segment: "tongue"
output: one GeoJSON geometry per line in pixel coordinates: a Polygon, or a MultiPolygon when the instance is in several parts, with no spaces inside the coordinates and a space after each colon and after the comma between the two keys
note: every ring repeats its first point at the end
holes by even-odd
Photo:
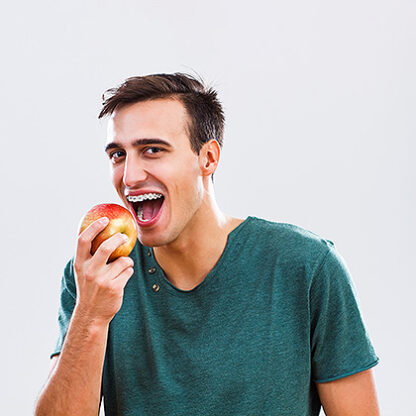
{"type": "Polygon", "coordinates": [[[163,202],[163,198],[157,198],[159,199],[151,200],[147,200],[143,201],[143,219],[145,220],[149,220],[154,218],[158,213],[160,209],[163,202]]]}

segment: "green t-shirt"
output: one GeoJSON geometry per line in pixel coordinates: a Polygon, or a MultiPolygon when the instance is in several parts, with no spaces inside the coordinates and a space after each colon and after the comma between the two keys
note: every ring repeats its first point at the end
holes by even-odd
{"type": "MultiPolygon", "coordinates": [[[[189,291],[180,290],[169,282],[155,259],[152,248],[145,247],[138,242],[130,255],[135,263],[135,272],[125,287],[123,306],[110,323],[104,368],[102,389],[106,416],[228,416],[305,416],[318,415],[321,406],[314,382],[325,382],[348,376],[375,366],[378,362],[358,309],[355,290],[346,264],[331,242],[295,225],[271,222],[255,217],[249,217],[229,234],[226,247],[217,263],[201,284],[189,291]]],[[[72,264],[70,260],[63,275],[59,315],[60,335],[53,355],[60,352],[74,306],[76,294],[72,264]]]]}

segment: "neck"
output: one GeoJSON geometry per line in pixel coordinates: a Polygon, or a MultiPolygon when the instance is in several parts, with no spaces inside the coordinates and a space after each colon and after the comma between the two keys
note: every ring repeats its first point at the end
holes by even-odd
{"type": "Polygon", "coordinates": [[[207,192],[200,208],[193,218],[191,222],[176,240],[168,245],[155,247],[154,251],[157,262],[161,267],[169,281],[177,287],[183,290],[190,290],[203,281],[206,276],[213,268],[221,256],[225,248],[229,233],[244,220],[231,217],[222,213],[217,204],[213,192],[213,188],[211,188],[209,193],[207,192]]]}

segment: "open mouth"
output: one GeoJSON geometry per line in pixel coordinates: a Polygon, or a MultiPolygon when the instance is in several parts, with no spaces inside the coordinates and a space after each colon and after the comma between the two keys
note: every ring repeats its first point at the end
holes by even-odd
{"type": "Polygon", "coordinates": [[[144,224],[148,223],[149,224],[155,222],[161,211],[162,206],[164,201],[164,196],[159,193],[147,193],[142,195],[132,196],[127,196],[127,200],[128,200],[137,219],[139,223],[144,224]]]}

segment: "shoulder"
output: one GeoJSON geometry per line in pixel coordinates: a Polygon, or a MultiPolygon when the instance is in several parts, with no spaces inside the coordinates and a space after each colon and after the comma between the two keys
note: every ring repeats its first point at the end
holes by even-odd
{"type": "Polygon", "coordinates": [[[312,231],[294,224],[280,222],[276,222],[256,217],[249,217],[246,225],[239,236],[241,252],[253,261],[257,261],[264,267],[268,266],[274,269],[283,270],[286,276],[307,276],[307,280],[311,279],[321,266],[329,252],[333,249],[335,243],[312,231]]]}
{"type": "Polygon", "coordinates": [[[273,250],[277,250],[281,253],[289,253],[293,256],[306,256],[311,255],[312,257],[325,255],[330,249],[334,247],[334,243],[330,240],[321,236],[314,232],[297,225],[283,222],[276,222],[256,217],[249,217],[250,223],[248,224],[247,231],[253,239],[273,250]]]}
{"type": "Polygon", "coordinates": [[[71,296],[75,298],[76,294],[76,286],[75,282],[73,265],[74,261],[74,257],[72,257],[66,264],[64,268],[61,280],[61,291],[65,291],[65,290],[69,292],[71,296]]]}

